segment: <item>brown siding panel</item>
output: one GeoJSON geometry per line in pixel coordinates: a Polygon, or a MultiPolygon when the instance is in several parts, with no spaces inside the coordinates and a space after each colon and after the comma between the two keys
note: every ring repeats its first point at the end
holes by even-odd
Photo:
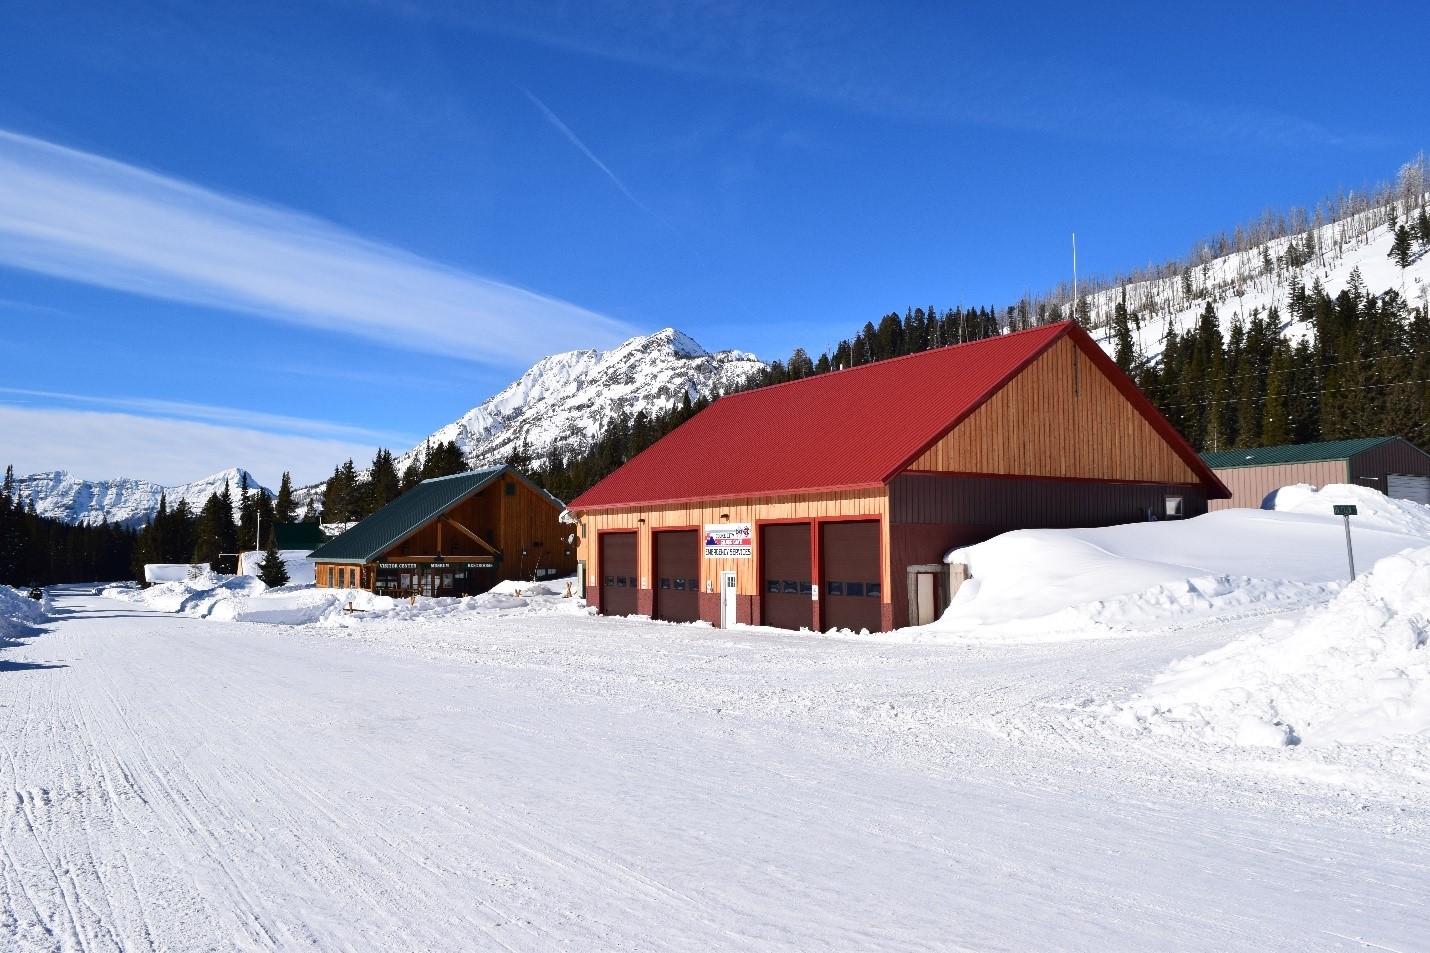
{"type": "Polygon", "coordinates": [[[1060,528],[1109,525],[1145,521],[1149,507],[1160,517],[1163,513],[1166,495],[1183,496],[1185,516],[1192,517],[1207,511],[1205,488],[1173,484],[1106,483],[1085,481],[1007,479],[930,474],[906,474],[895,479],[890,486],[890,518],[892,523],[939,523],[957,525],[1060,528]]]}
{"type": "Polygon", "coordinates": [[[1413,475],[1430,475],[1430,456],[1403,439],[1394,439],[1349,458],[1350,482],[1387,492],[1388,487],[1386,476],[1391,473],[1413,475]]]}
{"type": "Polygon", "coordinates": [[[1269,494],[1282,487],[1297,484],[1309,484],[1319,488],[1331,483],[1344,483],[1347,479],[1347,466],[1345,461],[1324,461],[1311,463],[1281,464],[1253,467],[1241,467],[1218,470],[1218,475],[1232,492],[1232,498],[1225,500],[1212,500],[1208,509],[1248,508],[1259,509],[1269,494]]]}

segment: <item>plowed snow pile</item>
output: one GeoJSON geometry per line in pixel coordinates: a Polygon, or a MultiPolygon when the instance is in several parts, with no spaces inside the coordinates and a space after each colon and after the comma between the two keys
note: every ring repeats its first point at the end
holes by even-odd
{"type": "Polygon", "coordinates": [[[1388,498],[1374,490],[1348,485],[1330,485],[1318,490],[1308,486],[1285,487],[1270,501],[1275,510],[1227,509],[1184,521],[1143,523],[1089,529],[1019,530],[949,553],[947,562],[968,564],[972,577],[961,588],[943,617],[933,625],[906,631],[919,640],[1024,641],[1142,634],[1161,626],[1308,606],[1328,601],[1343,587],[1348,574],[1343,521],[1331,513],[1336,503],[1356,503],[1360,512],[1352,520],[1354,546],[1362,564],[1430,543],[1430,507],[1388,498]]]}
{"type": "Polygon", "coordinates": [[[464,598],[447,597],[439,598],[395,599],[359,589],[320,589],[309,586],[285,586],[270,589],[255,577],[206,573],[194,579],[161,584],[144,590],[122,585],[104,590],[104,596],[140,603],[155,609],[219,621],[237,621],[289,625],[348,626],[364,620],[438,620],[465,613],[586,611],[582,600],[564,598],[565,580],[551,580],[541,583],[502,582],[484,595],[464,598]]]}
{"type": "Polygon", "coordinates": [[[1282,621],[1222,649],[1176,663],[1146,691],[1111,715],[1116,724],[1159,733],[1188,735],[1223,744],[1280,746],[1290,744],[1373,743],[1430,735],[1430,551],[1429,547],[1378,560],[1372,572],[1356,580],[1326,606],[1317,608],[1295,623],[1282,621]]]}
{"type": "Polygon", "coordinates": [[[45,609],[41,602],[30,599],[21,591],[8,586],[0,586],[0,639],[18,637],[30,631],[32,627],[43,621],[45,617],[45,609]]]}

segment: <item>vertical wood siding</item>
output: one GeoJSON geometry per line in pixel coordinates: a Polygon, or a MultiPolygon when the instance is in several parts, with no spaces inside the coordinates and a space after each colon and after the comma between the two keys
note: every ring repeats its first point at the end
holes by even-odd
{"type": "Polygon", "coordinates": [[[1260,508],[1265,498],[1275,490],[1285,486],[1304,483],[1319,487],[1332,483],[1343,483],[1347,481],[1347,464],[1344,460],[1232,468],[1215,471],[1232,493],[1232,498],[1225,500],[1212,500],[1208,508],[1213,511],[1231,508],[1260,508]]]}
{"type": "MultiPolygon", "coordinates": [[[[833,493],[763,497],[598,511],[582,515],[584,535],[580,540],[579,558],[586,560],[588,586],[599,585],[600,565],[593,543],[599,533],[606,530],[638,530],[639,566],[644,588],[649,588],[652,577],[652,532],[665,527],[701,527],[722,522],[721,515],[728,514],[728,523],[861,517],[880,519],[884,541],[887,545],[886,488],[878,487],[833,493]]],[[[701,591],[714,590],[721,571],[734,570],[737,577],[737,592],[743,595],[758,596],[761,582],[757,577],[759,554],[759,530],[755,525],[754,557],[747,559],[702,559],[701,591]]],[[[889,584],[886,577],[883,582],[887,593],[889,584]]]]}
{"type": "Polygon", "coordinates": [[[1123,395],[1070,341],[1065,339],[1057,343],[910,466],[909,470],[1198,484],[1200,478],[1123,395]]]}

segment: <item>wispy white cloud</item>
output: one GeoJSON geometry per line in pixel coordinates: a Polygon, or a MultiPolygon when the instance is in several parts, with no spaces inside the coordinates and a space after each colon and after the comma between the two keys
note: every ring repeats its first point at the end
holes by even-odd
{"type": "Polygon", "coordinates": [[[439,353],[493,365],[533,360],[557,348],[610,345],[635,333],[628,325],[567,302],[454,268],[366,239],[309,215],[228,196],[113,160],[0,129],[0,264],[152,297],[251,313],[276,320],[362,336],[405,349],[439,353]]]}
{"type": "Polygon", "coordinates": [[[58,402],[85,405],[107,411],[133,412],[150,416],[175,418],[325,439],[352,439],[404,448],[416,442],[416,437],[327,421],[196,403],[146,398],[109,397],[19,388],[0,387],[0,404],[17,402],[14,398],[39,398],[49,403],[58,402]]]}
{"type": "Polygon", "coordinates": [[[331,474],[333,463],[353,457],[360,465],[372,458],[376,442],[319,438],[188,420],[74,409],[24,407],[0,404],[0,467],[13,464],[17,474],[63,469],[88,479],[135,477],[175,486],[237,465],[249,469],[262,484],[275,487],[282,471],[289,470],[298,485],[316,482],[331,474]]]}
{"type": "Polygon", "coordinates": [[[614,172],[540,99],[525,86],[518,86],[521,90],[542,113],[546,119],[588,158],[599,170],[603,172],[620,191],[633,203],[644,211],[650,213],[650,209],[636,197],[614,172]]]}

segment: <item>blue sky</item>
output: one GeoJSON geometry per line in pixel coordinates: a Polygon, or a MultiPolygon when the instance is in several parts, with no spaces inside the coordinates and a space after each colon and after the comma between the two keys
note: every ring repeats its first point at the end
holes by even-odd
{"type": "Polygon", "coordinates": [[[1417,58],[1395,51],[1416,7],[1384,5],[1348,20],[1342,6],[1315,3],[1217,6],[894,3],[560,3],[351,0],[303,3],[48,3],[6,4],[0,46],[0,454],[21,472],[64,467],[86,477],[136,476],[175,484],[239,464],[273,485],[285,467],[306,482],[381,444],[401,450],[495,392],[540,356],[676,325],[710,348],[743,348],[768,359],[832,344],[871,318],[912,305],[1004,304],[1067,278],[1069,233],[1077,231],[1082,272],[1111,272],[1182,254],[1196,238],[1277,208],[1389,177],[1430,140],[1417,58]]]}

